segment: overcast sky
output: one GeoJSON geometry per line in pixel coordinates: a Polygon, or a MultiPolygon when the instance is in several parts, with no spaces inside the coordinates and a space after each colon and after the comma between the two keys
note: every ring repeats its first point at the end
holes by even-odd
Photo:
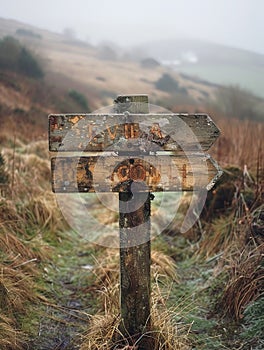
{"type": "Polygon", "coordinates": [[[264,0],[258,0],[135,0],[131,1],[119,0],[24,0],[0,0],[0,17],[16,19],[42,28],[47,28],[52,31],[61,32],[67,27],[73,28],[79,38],[86,39],[93,43],[108,40],[124,45],[130,45],[158,39],[167,39],[183,37],[203,39],[218,43],[250,50],[264,54],[264,0]]]}

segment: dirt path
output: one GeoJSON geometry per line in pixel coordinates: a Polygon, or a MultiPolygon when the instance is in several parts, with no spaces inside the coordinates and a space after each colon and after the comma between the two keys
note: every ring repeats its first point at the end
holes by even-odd
{"type": "Polygon", "coordinates": [[[35,331],[31,339],[27,345],[27,349],[32,350],[75,350],[80,348],[81,333],[82,335],[87,328],[94,303],[94,299],[87,291],[88,279],[91,278],[90,266],[92,259],[92,247],[89,252],[82,250],[84,247],[81,242],[73,237],[67,237],[56,247],[53,262],[48,264],[44,267],[45,274],[44,279],[44,294],[42,290],[38,307],[35,311],[37,320],[31,320],[35,325],[35,331]]]}

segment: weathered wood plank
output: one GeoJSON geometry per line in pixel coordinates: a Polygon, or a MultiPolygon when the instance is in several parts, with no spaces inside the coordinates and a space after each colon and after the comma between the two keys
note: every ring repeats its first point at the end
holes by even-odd
{"type": "Polygon", "coordinates": [[[123,114],[71,114],[49,115],[49,147],[50,151],[104,151],[104,150],[121,152],[126,151],[134,152],[136,150],[143,152],[148,152],[161,150],[178,152],[185,151],[203,151],[208,150],[220,134],[220,131],[211,119],[207,114],[123,114]]]}
{"type": "Polygon", "coordinates": [[[55,157],[51,159],[52,179],[52,188],[54,192],[88,192],[127,192],[129,187],[132,192],[187,191],[199,190],[201,188],[205,188],[209,189],[220,175],[221,171],[217,165],[210,157],[203,154],[195,154],[197,155],[187,157],[186,155],[154,156],[130,157],[114,156],[110,156],[101,157],[97,156],[83,157],[55,157]]]}

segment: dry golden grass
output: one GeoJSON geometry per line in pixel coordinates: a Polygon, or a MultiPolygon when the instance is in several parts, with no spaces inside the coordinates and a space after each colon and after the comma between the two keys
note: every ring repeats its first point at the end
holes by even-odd
{"type": "MultiPolygon", "coordinates": [[[[10,181],[9,188],[11,195],[10,201],[4,200],[9,206],[6,215],[14,215],[12,220],[15,224],[19,221],[26,222],[28,226],[34,226],[41,230],[47,229],[54,232],[65,229],[66,225],[58,208],[55,196],[51,191],[50,176],[50,165],[48,155],[48,146],[46,141],[40,141],[32,143],[30,147],[21,143],[18,149],[19,140],[16,140],[16,148],[14,154],[14,149],[10,149],[5,148],[3,152],[6,161],[8,174],[10,181]],[[16,201],[16,206],[13,205],[16,201]]],[[[2,213],[0,216],[5,220],[2,213]]],[[[6,207],[5,202],[2,206],[6,207]]]]}
{"type": "MultiPolygon", "coordinates": [[[[5,148],[2,152],[5,159],[7,171],[9,177],[8,194],[5,198],[0,199],[0,228],[3,233],[1,240],[2,247],[12,247],[16,251],[26,258],[32,258],[30,252],[30,248],[26,248],[25,241],[29,241],[37,243],[41,243],[41,239],[45,231],[54,232],[54,238],[57,231],[65,229],[66,225],[58,208],[55,196],[51,191],[50,178],[50,168],[47,147],[47,142],[41,141],[32,143],[30,147],[15,139],[15,149],[5,148]],[[24,239],[24,244],[20,241],[24,239]]],[[[30,243],[26,245],[30,247],[30,243]]]]}
{"type": "Polygon", "coordinates": [[[245,165],[255,174],[258,166],[263,178],[264,170],[264,140],[263,136],[264,132],[264,123],[249,120],[227,119],[223,116],[215,116],[212,111],[212,116],[215,120],[217,125],[221,131],[221,135],[211,149],[210,152],[222,167],[229,165],[234,165],[243,169],[245,165]]]}
{"type": "Polygon", "coordinates": [[[23,335],[18,329],[16,322],[17,317],[27,313],[28,311],[28,303],[36,301],[33,278],[37,276],[39,273],[35,263],[39,260],[40,254],[35,254],[31,247],[25,245],[14,232],[6,231],[4,224],[0,227],[0,248],[1,252],[0,259],[0,319],[2,320],[0,323],[0,349],[22,349],[22,343],[23,335]]]}
{"type": "MultiPolygon", "coordinates": [[[[119,288],[116,286],[110,286],[102,290],[105,299],[104,314],[92,316],[91,322],[88,329],[87,333],[83,336],[83,340],[81,350],[94,350],[131,349],[138,349],[137,342],[132,346],[126,337],[120,331],[120,323],[121,321],[119,313],[119,288]]],[[[188,342],[188,336],[190,329],[190,325],[184,325],[176,322],[175,320],[180,318],[180,312],[176,309],[167,309],[164,296],[161,292],[159,286],[155,282],[152,294],[151,325],[151,330],[143,334],[144,337],[153,339],[153,350],[185,350],[190,349],[188,342]]]]}
{"type": "Polygon", "coordinates": [[[25,232],[22,237],[19,230],[23,231],[23,226],[21,225],[18,231],[13,229],[14,228],[4,226],[0,227],[0,246],[2,254],[1,259],[4,263],[8,263],[10,267],[19,268],[25,272],[35,275],[37,275],[37,270],[36,265],[41,261],[49,258],[52,250],[48,244],[44,242],[43,237],[37,233],[34,237],[27,237],[25,232]]]}
{"type": "Polygon", "coordinates": [[[1,301],[0,306],[2,311],[4,311],[10,316],[15,316],[14,313],[26,313],[26,301],[32,301],[34,298],[33,284],[30,276],[26,275],[17,268],[13,268],[0,264],[0,279],[1,301]]]}
{"type": "Polygon", "coordinates": [[[0,313],[0,346],[1,350],[23,350],[24,348],[23,334],[17,330],[13,320],[0,313]]]}
{"type": "MultiPolygon", "coordinates": [[[[109,310],[107,311],[114,315],[119,308],[119,280],[120,276],[119,257],[119,250],[115,249],[106,249],[105,251],[96,262],[93,272],[96,277],[94,284],[91,288],[98,290],[98,298],[102,306],[102,310],[109,310]]],[[[176,265],[174,261],[163,253],[158,251],[152,251],[151,256],[151,276],[153,281],[158,285],[158,282],[162,280],[163,282],[172,281],[178,284],[179,280],[177,273],[176,265]]]]}
{"type": "Polygon", "coordinates": [[[254,179],[247,173],[241,171],[239,176],[235,175],[239,169],[235,168],[229,175],[232,176],[223,183],[216,187],[212,194],[212,200],[209,201],[209,208],[208,213],[211,215],[206,215],[206,219],[210,222],[204,224],[204,231],[202,234],[202,238],[199,242],[199,248],[197,253],[207,258],[212,256],[221,252],[224,256],[228,256],[239,251],[243,250],[248,242],[253,241],[254,243],[261,242],[260,235],[254,233],[254,228],[263,209],[263,191],[264,189],[262,181],[258,179],[254,179]],[[233,192],[231,199],[227,197],[231,191],[230,183],[232,184],[233,192]],[[217,211],[217,203],[221,211],[221,216],[217,211]]]}
{"type": "Polygon", "coordinates": [[[104,315],[97,315],[93,316],[87,334],[84,338],[83,346],[81,346],[81,350],[98,350],[109,349],[113,348],[114,344],[114,339],[119,333],[118,329],[120,321],[119,318],[114,316],[110,314],[106,314],[104,315]]]}
{"type": "Polygon", "coordinates": [[[154,350],[174,350],[172,349],[187,350],[192,348],[188,343],[188,336],[192,325],[184,325],[176,322],[175,319],[178,314],[179,317],[180,313],[179,310],[173,308],[169,309],[164,308],[163,310],[159,310],[157,307],[153,306],[151,315],[153,324],[153,333],[149,335],[154,338],[154,343],[155,345],[154,350]]]}
{"type": "Polygon", "coordinates": [[[255,300],[264,293],[264,273],[263,268],[264,242],[262,245],[258,246],[254,249],[247,247],[236,257],[235,257],[229,262],[230,270],[230,279],[224,290],[224,293],[221,302],[219,303],[223,313],[228,316],[236,320],[243,318],[243,312],[246,306],[251,302],[255,300]]]}
{"type": "Polygon", "coordinates": [[[50,174],[47,147],[47,142],[40,141],[32,143],[30,147],[18,138],[11,139],[7,137],[5,141],[5,148],[1,150],[5,160],[6,170],[9,176],[8,190],[5,196],[0,198],[0,320],[0,349],[7,350],[22,350],[24,336],[19,330],[17,318],[27,314],[29,310],[28,305],[36,302],[35,279],[40,273],[38,263],[50,256],[50,247],[44,241],[45,234],[51,232],[55,240],[59,230],[65,229],[66,226],[57,207],[55,196],[51,193],[49,180],[50,174]]]}
{"type": "Polygon", "coordinates": [[[16,259],[17,261],[17,257],[21,257],[23,259],[32,259],[36,256],[35,255],[30,248],[25,245],[26,244],[22,242],[14,232],[8,231],[7,231],[5,227],[1,229],[0,230],[1,234],[0,239],[0,243],[1,251],[9,255],[10,256],[14,256],[12,260],[16,259]]]}
{"type": "Polygon", "coordinates": [[[8,227],[14,225],[15,225],[19,222],[20,218],[17,212],[16,206],[15,206],[13,201],[9,200],[6,198],[0,198],[0,206],[1,210],[0,215],[0,224],[2,228],[4,227],[8,227]]]}
{"type": "MultiPolygon", "coordinates": [[[[81,350],[97,350],[128,349],[138,349],[137,342],[132,346],[130,342],[120,331],[120,323],[121,321],[119,313],[119,290],[118,286],[111,286],[101,289],[105,299],[104,314],[98,314],[93,316],[89,325],[87,333],[83,336],[83,340],[81,350]]],[[[153,339],[153,350],[186,350],[190,349],[188,342],[188,336],[190,329],[190,325],[184,325],[181,323],[177,323],[176,318],[181,319],[181,313],[177,308],[166,309],[166,299],[169,295],[164,296],[161,292],[158,283],[154,283],[152,295],[151,322],[151,330],[143,334],[142,337],[153,339]]]]}
{"type": "Polygon", "coordinates": [[[23,346],[25,338],[25,335],[20,331],[16,321],[18,316],[25,315],[28,311],[27,305],[37,300],[34,291],[34,286],[33,279],[28,274],[21,270],[21,264],[15,266],[17,262],[16,259],[8,261],[8,256],[5,260],[0,262],[0,349],[7,350],[19,350],[24,348],[23,346]]]}
{"type": "MultiPolygon", "coordinates": [[[[98,265],[93,269],[96,276],[95,287],[98,291],[102,306],[103,314],[93,316],[86,335],[83,338],[81,350],[97,350],[102,349],[106,350],[115,349],[138,349],[137,343],[131,346],[125,336],[121,334],[119,327],[120,323],[119,308],[119,255],[117,250],[110,250],[108,249],[101,259],[95,263],[98,265]]],[[[189,326],[183,326],[174,321],[180,310],[172,309],[166,309],[166,301],[170,288],[170,284],[178,281],[175,262],[161,252],[155,251],[152,254],[152,276],[153,282],[151,318],[152,326],[151,330],[143,335],[154,340],[153,350],[182,350],[189,349],[187,338],[189,330],[189,326]],[[163,285],[167,283],[167,288],[161,289],[159,283],[162,279],[163,285]]]]}
{"type": "Polygon", "coordinates": [[[175,261],[167,255],[159,251],[152,250],[151,255],[151,266],[152,274],[155,278],[159,279],[160,278],[168,278],[172,280],[174,282],[179,283],[179,278],[177,274],[177,267],[175,261]]]}
{"type": "MultiPolygon", "coordinates": [[[[96,277],[95,285],[96,285],[100,288],[101,285],[109,286],[112,285],[116,285],[119,281],[119,250],[115,249],[106,249],[105,252],[100,259],[96,261],[96,266],[94,270],[94,273],[96,277]]],[[[153,250],[151,253],[151,274],[153,279],[158,280],[156,279],[168,278],[173,281],[177,283],[180,281],[177,275],[177,268],[174,260],[162,252],[153,250]]]]}
{"type": "Polygon", "coordinates": [[[212,224],[208,225],[203,240],[202,239],[199,246],[198,254],[206,257],[207,258],[211,257],[216,254],[226,251],[235,250],[239,247],[241,247],[245,241],[245,230],[237,230],[237,221],[233,213],[228,217],[221,217],[214,220],[212,224]]]}
{"type": "Polygon", "coordinates": [[[251,302],[257,299],[264,291],[264,281],[263,258],[264,251],[263,232],[263,185],[261,181],[253,180],[247,173],[240,180],[235,182],[236,190],[231,206],[220,216],[205,226],[205,232],[202,239],[199,243],[198,255],[208,258],[215,255],[221,258],[215,268],[216,274],[223,271],[227,272],[229,279],[226,285],[223,289],[223,294],[221,299],[217,304],[217,308],[220,313],[237,321],[243,319],[243,312],[246,306],[251,302]]]}
{"type": "MultiPolygon", "coordinates": [[[[128,341],[121,333],[119,329],[120,321],[120,317],[110,313],[106,313],[105,315],[97,315],[93,316],[87,333],[83,338],[83,342],[80,350],[112,350],[114,349],[118,350],[136,350],[139,348],[136,341],[134,345],[130,345],[128,341]]],[[[175,322],[173,322],[173,317],[175,317],[175,310],[169,309],[161,311],[154,306],[153,306],[151,315],[152,325],[152,331],[141,335],[145,337],[153,340],[153,348],[150,350],[188,350],[192,348],[188,344],[188,340],[189,326],[185,326],[179,325],[175,322]]]]}
{"type": "Polygon", "coordinates": [[[29,221],[34,225],[39,228],[39,231],[47,229],[55,233],[62,230],[66,228],[67,226],[60,213],[54,195],[48,191],[41,194],[35,197],[35,196],[26,203],[23,209],[23,216],[24,220],[29,221]]]}

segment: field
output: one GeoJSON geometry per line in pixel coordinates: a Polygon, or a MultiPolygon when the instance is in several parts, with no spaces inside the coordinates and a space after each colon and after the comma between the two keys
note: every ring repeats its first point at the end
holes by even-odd
{"type": "Polygon", "coordinates": [[[253,67],[246,69],[242,67],[233,67],[221,65],[217,67],[214,65],[211,66],[207,64],[203,65],[199,64],[194,66],[182,67],[181,71],[192,76],[203,76],[207,80],[213,83],[224,85],[239,85],[242,87],[251,91],[255,94],[263,97],[263,81],[262,77],[263,71],[259,68],[253,67]],[[232,78],[232,82],[230,82],[230,75],[232,78]]]}
{"type": "MultiPolygon", "coordinates": [[[[254,115],[243,119],[219,109],[215,104],[216,88],[207,84],[191,81],[162,67],[144,68],[138,63],[124,59],[105,59],[98,48],[65,42],[65,38],[48,32],[39,31],[43,39],[24,38],[21,42],[37,52],[45,74],[43,78],[34,78],[11,69],[0,68],[0,304],[0,350],[48,350],[55,349],[81,350],[114,349],[133,350],[147,349],[120,333],[119,287],[119,250],[111,248],[118,237],[118,195],[101,195],[85,194],[82,198],[90,220],[83,230],[73,230],[61,212],[56,197],[51,191],[47,117],[49,113],[89,112],[112,103],[116,95],[124,93],[148,93],[150,102],[175,111],[202,111],[209,114],[221,130],[221,136],[209,151],[225,171],[217,184],[208,194],[202,213],[192,228],[182,234],[180,230],[192,197],[187,193],[156,194],[152,204],[152,227],[153,233],[151,263],[151,315],[152,325],[146,336],[153,339],[153,350],[210,350],[214,349],[259,350],[263,348],[263,292],[264,214],[263,187],[264,183],[263,122],[254,120],[254,115]],[[154,83],[168,73],[182,90],[168,91],[160,90],[154,83]],[[98,237],[102,244],[93,244],[93,237],[98,237]],[[162,199],[165,205],[159,210],[162,199]],[[98,222],[103,230],[98,231],[98,222]]],[[[12,35],[22,24],[12,22],[1,26],[1,33],[12,35]]],[[[75,201],[67,199],[65,203],[73,212],[75,201]]]]}

